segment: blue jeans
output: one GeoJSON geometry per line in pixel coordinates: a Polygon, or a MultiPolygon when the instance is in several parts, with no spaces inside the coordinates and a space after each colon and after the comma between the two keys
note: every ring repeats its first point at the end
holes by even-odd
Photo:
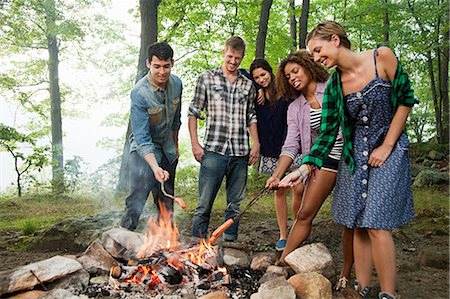
{"type": "MultiPolygon", "coordinates": [[[[129,165],[130,193],[126,199],[126,207],[121,222],[121,226],[130,230],[135,230],[142,212],[151,190],[153,191],[154,202],[157,208],[159,217],[159,211],[158,198],[168,211],[173,211],[173,200],[164,196],[161,190],[161,186],[154,176],[153,172],[147,162],[138,155],[136,151],[133,151],[130,156],[129,165]]],[[[170,175],[169,180],[164,183],[165,191],[169,194],[174,194],[175,171],[178,160],[176,160],[171,164],[164,155],[160,164],[163,169],[168,171],[170,175]]]]}
{"type": "MultiPolygon", "coordinates": [[[[247,181],[248,155],[238,157],[226,155],[222,155],[206,150],[202,158],[199,176],[199,201],[193,217],[193,236],[206,238],[207,234],[212,206],[224,177],[226,177],[226,195],[227,205],[224,215],[224,221],[230,218],[234,218],[240,213],[240,206],[245,197],[245,193],[247,181]]],[[[237,240],[239,222],[237,220],[233,225],[226,230],[223,236],[225,240],[237,240]]]]}

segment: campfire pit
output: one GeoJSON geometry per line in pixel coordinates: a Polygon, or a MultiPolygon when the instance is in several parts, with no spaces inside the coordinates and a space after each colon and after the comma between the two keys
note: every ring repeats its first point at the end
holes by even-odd
{"type": "MultiPolygon", "coordinates": [[[[247,269],[248,262],[234,266],[228,261],[225,268],[226,257],[230,260],[228,245],[240,245],[235,243],[214,245],[210,239],[195,239],[183,238],[179,241],[179,232],[171,214],[161,205],[158,220],[150,219],[145,235],[137,233],[121,228],[114,228],[103,233],[102,239],[94,241],[80,257],[55,257],[51,259],[0,273],[0,296],[25,293],[29,290],[48,294],[49,298],[66,298],[70,294],[95,298],[145,299],[150,298],[199,298],[208,294],[225,298],[247,298],[257,290],[262,272],[247,269]]],[[[242,257],[237,256],[230,259],[238,260],[242,257]]]]}

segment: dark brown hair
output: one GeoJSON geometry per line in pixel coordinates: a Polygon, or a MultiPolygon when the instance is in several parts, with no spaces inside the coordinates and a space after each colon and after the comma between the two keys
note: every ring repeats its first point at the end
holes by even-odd
{"type": "Polygon", "coordinates": [[[295,63],[302,67],[306,74],[312,81],[321,82],[326,82],[329,76],[329,75],[325,68],[319,63],[314,61],[313,57],[306,49],[302,49],[290,54],[289,54],[287,58],[283,59],[279,65],[276,77],[276,83],[278,94],[279,96],[283,96],[287,99],[292,99],[297,97],[301,93],[290,85],[284,71],[285,68],[288,63],[295,63]]]}
{"type": "Polygon", "coordinates": [[[333,35],[337,35],[340,39],[341,44],[346,48],[351,49],[351,43],[347,36],[347,34],[343,26],[336,22],[327,20],[315,26],[308,34],[306,38],[306,44],[313,38],[318,37],[324,40],[330,41],[333,35]]]}
{"type": "MultiPolygon", "coordinates": [[[[275,84],[275,76],[273,73],[272,68],[268,62],[264,59],[258,58],[251,63],[249,70],[251,75],[253,76],[252,72],[256,69],[261,68],[263,69],[269,73],[271,78],[271,82],[269,84],[266,88],[262,88],[264,92],[266,92],[267,90],[268,98],[266,98],[267,101],[268,99],[270,108],[274,108],[279,97],[277,96],[275,84]]],[[[265,93],[264,94],[265,97],[265,93]]]]}

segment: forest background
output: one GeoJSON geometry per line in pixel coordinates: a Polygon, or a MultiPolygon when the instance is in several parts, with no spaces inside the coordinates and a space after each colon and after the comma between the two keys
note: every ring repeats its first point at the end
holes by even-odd
{"type": "MultiPolygon", "coordinates": [[[[127,169],[128,145],[125,138],[129,120],[129,93],[136,81],[146,74],[145,55],[146,46],[155,41],[168,41],[175,50],[175,73],[182,79],[184,86],[182,102],[183,108],[180,150],[181,154],[177,172],[177,192],[192,193],[196,189],[198,164],[193,160],[186,125],[186,110],[199,74],[220,64],[223,44],[227,37],[238,34],[247,42],[247,51],[241,66],[247,69],[254,57],[264,57],[276,68],[277,63],[292,51],[304,47],[305,34],[319,22],[327,19],[336,20],[346,27],[354,50],[372,49],[379,43],[388,44],[403,63],[414,85],[415,94],[420,104],[413,109],[408,122],[407,130],[412,142],[420,143],[448,144],[449,128],[448,120],[449,12],[448,0],[331,0],[311,1],[277,0],[181,0],[177,1],[145,0],[136,1],[104,0],[2,0],[0,4],[0,72],[1,108],[0,137],[2,186],[0,195],[5,199],[26,194],[92,194],[102,198],[122,197],[127,191],[127,169]]],[[[255,170],[250,169],[251,180],[258,176],[255,170]]]]}

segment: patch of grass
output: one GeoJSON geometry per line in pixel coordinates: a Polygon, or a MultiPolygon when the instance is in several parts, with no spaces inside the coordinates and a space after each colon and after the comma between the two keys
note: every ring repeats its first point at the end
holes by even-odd
{"type": "Polygon", "coordinates": [[[24,235],[32,235],[37,231],[38,227],[36,223],[36,222],[31,219],[25,219],[27,220],[23,221],[21,225],[19,226],[21,230],[24,235]]]}
{"type": "Polygon", "coordinates": [[[88,196],[76,196],[71,197],[67,196],[43,195],[26,195],[28,196],[5,198],[0,199],[0,231],[15,231],[20,230],[24,233],[46,228],[64,219],[84,215],[93,215],[101,212],[105,212],[120,209],[120,200],[111,199],[107,200],[88,196]]]}

